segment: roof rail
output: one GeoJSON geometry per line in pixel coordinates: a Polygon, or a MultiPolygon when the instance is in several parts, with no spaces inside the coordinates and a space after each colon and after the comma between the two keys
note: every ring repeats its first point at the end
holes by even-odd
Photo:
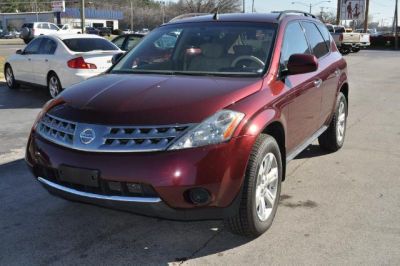
{"type": "Polygon", "coordinates": [[[168,22],[175,22],[175,21],[187,18],[195,17],[200,16],[209,15],[213,15],[210,13],[186,13],[188,14],[183,14],[173,18],[168,22]]]}
{"type": "Polygon", "coordinates": [[[279,15],[277,19],[279,20],[285,16],[285,15],[290,14],[302,14],[303,16],[315,18],[315,19],[318,18],[314,15],[310,13],[302,11],[296,10],[285,10],[283,11],[274,11],[271,13],[279,13],[279,15]]]}

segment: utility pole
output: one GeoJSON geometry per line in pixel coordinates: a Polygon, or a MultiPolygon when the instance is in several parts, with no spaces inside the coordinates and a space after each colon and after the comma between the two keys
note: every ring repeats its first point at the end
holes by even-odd
{"type": "Polygon", "coordinates": [[[312,3],[310,3],[309,8],[309,13],[312,14],[312,3]]]}
{"type": "Polygon", "coordinates": [[[81,26],[82,33],[85,33],[85,0],[81,0],[81,26]]]}
{"type": "Polygon", "coordinates": [[[368,31],[368,24],[369,8],[369,4],[370,0],[366,0],[366,9],[365,13],[364,26],[364,32],[367,33],[368,31]]]}
{"type": "Polygon", "coordinates": [[[245,0],[243,0],[243,13],[245,13],[245,0]]]}
{"type": "Polygon", "coordinates": [[[398,20],[398,0],[396,0],[395,9],[395,24],[394,22],[395,26],[395,49],[398,50],[399,48],[399,34],[398,29],[399,25],[398,20]]]}
{"type": "Polygon", "coordinates": [[[337,13],[336,24],[338,25],[340,24],[341,8],[341,0],[337,0],[337,13]]]}
{"type": "Polygon", "coordinates": [[[254,10],[254,6],[255,2],[254,4],[255,0],[252,0],[252,13],[254,13],[255,9],[254,10]]]}
{"type": "Polygon", "coordinates": [[[132,33],[133,31],[133,1],[131,0],[130,3],[130,29],[132,33]]]}

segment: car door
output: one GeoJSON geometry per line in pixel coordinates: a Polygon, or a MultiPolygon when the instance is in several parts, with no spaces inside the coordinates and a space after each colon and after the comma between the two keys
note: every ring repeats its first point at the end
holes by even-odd
{"type": "MultiPolygon", "coordinates": [[[[308,22],[302,22],[302,26],[303,26],[305,30],[306,36],[310,44],[312,53],[318,58],[319,67],[317,75],[316,81],[318,81],[318,86],[321,91],[321,110],[318,123],[319,128],[323,126],[327,120],[332,111],[333,100],[338,80],[336,71],[329,48],[327,42],[330,45],[330,38],[328,42],[325,40],[320,31],[315,23],[307,21],[308,22]]],[[[325,31],[325,35],[328,33],[325,31]]]]}
{"type": "MultiPolygon", "coordinates": [[[[317,124],[320,112],[321,102],[321,90],[315,85],[316,77],[316,72],[302,74],[284,76],[280,78],[287,93],[288,110],[287,125],[287,145],[288,151],[293,151],[309,139],[318,129],[317,124]]],[[[281,53],[280,66],[282,74],[287,68],[287,64],[291,55],[296,54],[310,54],[310,48],[305,36],[304,31],[299,22],[290,22],[285,31],[281,53]]]]}
{"type": "Polygon", "coordinates": [[[14,70],[15,79],[21,81],[29,82],[30,83],[34,83],[35,81],[34,76],[32,72],[34,66],[32,63],[32,57],[39,52],[40,42],[41,44],[41,39],[39,38],[33,40],[29,43],[18,57],[16,57],[15,61],[11,62],[14,70]]]}
{"type": "Polygon", "coordinates": [[[35,67],[32,69],[34,75],[35,83],[40,85],[47,86],[47,74],[49,73],[51,64],[54,60],[54,54],[56,50],[57,46],[56,42],[50,37],[41,37],[42,41],[40,44],[39,51],[38,53],[32,56],[32,62],[35,67]]]}
{"type": "Polygon", "coordinates": [[[339,52],[332,52],[331,50],[333,41],[329,31],[325,28],[323,24],[318,23],[317,26],[325,42],[328,49],[328,52],[326,56],[321,57],[320,61],[320,65],[325,69],[322,75],[322,79],[324,79],[324,83],[322,87],[322,92],[321,115],[321,124],[328,122],[330,118],[336,103],[337,92],[338,88],[341,70],[336,62],[342,58],[339,52]]]}

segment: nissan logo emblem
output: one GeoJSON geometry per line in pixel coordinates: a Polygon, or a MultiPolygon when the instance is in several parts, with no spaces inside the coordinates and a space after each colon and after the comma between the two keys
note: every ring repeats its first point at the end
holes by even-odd
{"type": "Polygon", "coordinates": [[[90,144],[95,138],[95,133],[93,129],[88,128],[88,129],[83,130],[80,134],[80,139],[83,144],[90,144]]]}

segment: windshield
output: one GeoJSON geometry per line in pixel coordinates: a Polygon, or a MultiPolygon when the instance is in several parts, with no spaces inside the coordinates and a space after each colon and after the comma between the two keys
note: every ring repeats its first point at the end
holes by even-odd
{"type": "Polygon", "coordinates": [[[153,31],[137,46],[125,56],[113,68],[111,73],[152,73],[206,75],[261,75],[269,65],[270,55],[273,48],[276,26],[269,23],[241,23],[213,22],[211,23],[189,23],[163,26],[153,31]]]}
{"type": "Polygon", "coordinates": [[[98,50],[107,51],[114,50],[118,50],[118,49],[115,45],[108,41],[104,39],[100,38],[74,38],[70,39],[64,39],[63,41],[66,46],[72,51],[77,52],[88,52],[98,50]]]}

